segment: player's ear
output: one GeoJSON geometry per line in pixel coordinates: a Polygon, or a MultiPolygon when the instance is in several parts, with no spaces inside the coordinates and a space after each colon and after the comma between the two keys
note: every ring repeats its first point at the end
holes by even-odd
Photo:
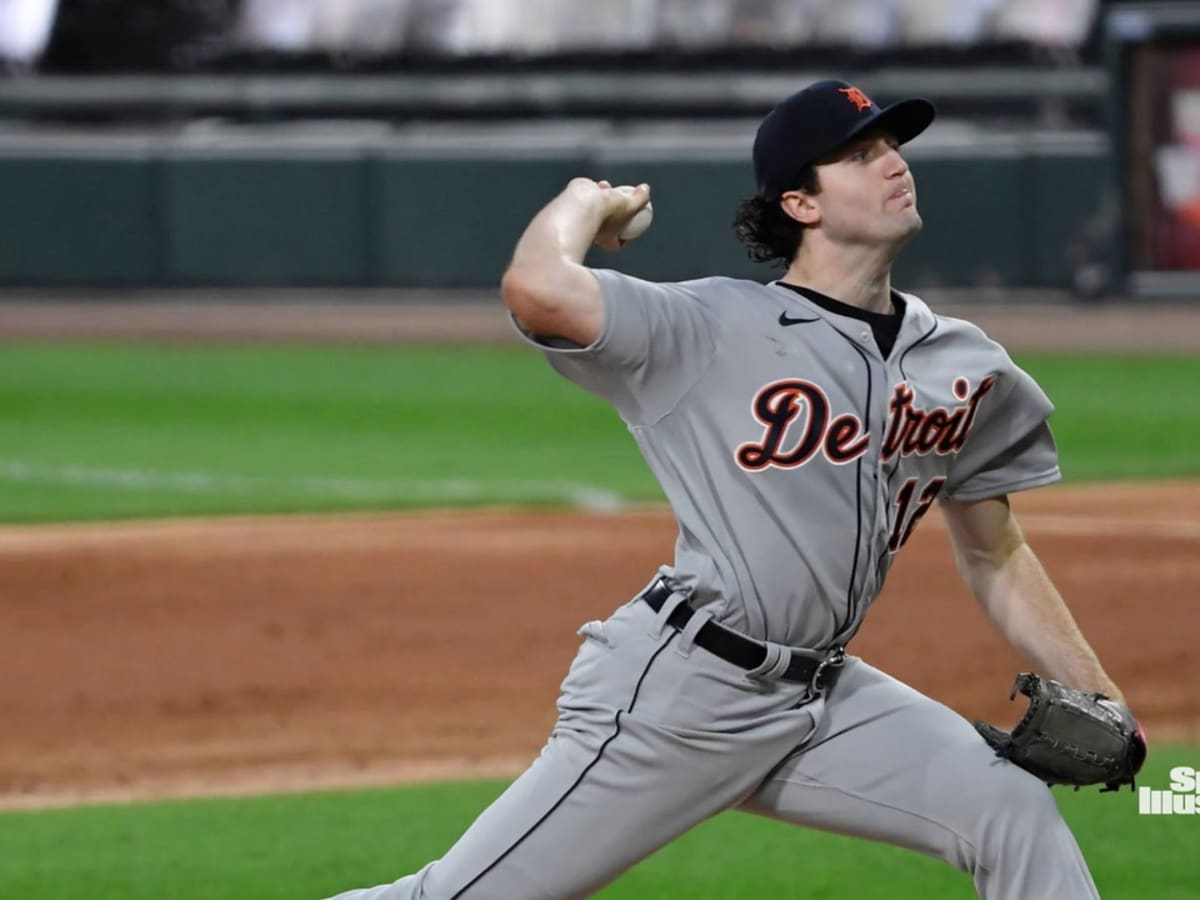
{"type": "Polygon", "coordinates": [[[805,191],[797,191],[785,192],[780,199],[780,206],[784,213],[792,219],[805,225],[810,226],[818,224],[821,218],[820,209],[813,195],[805,191]]]}

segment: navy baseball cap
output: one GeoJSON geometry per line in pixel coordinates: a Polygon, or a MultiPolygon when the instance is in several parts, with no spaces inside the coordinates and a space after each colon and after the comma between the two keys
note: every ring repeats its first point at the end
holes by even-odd
{"type": "Polygon", "coordinates": [[[902,145],[926,130],[935,117],[935,107],[929,100],[918,98],[903,100],[882,109],[858,88],[839,80],[826,80],[811,84],[779,103],[762,121],[757,132],[753,149],[753,162],[759,195],[773,199],[794,188],[801,172],[805,167],[826,157],[871,126],[878,126],[890,132],[902,145]]]}

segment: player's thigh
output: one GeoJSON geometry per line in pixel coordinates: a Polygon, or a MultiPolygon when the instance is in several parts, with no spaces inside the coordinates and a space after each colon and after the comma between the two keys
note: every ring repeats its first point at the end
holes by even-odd
{"type": "Polygon", "coordinates": [[[681,652],[677,633],[654,634],[653,617],[634,607],[619,612],[586,642],[563,686],[559,721],[542,755],[471,827],[454,847],[423,874],[422,897],[470,900],[540,900],[589,896],[629,867],[702,820],[741,801],[813,729],[813,716],[795,705],[802,688],[788,685],[773,689],[749,683],[740,670],[701,651],[681,652]]]}
{"type": "Polygon", "coordinates": [[[689,761],[671,753],[662,736],[649,733],[634,719],[614,723],[613,734],[598,753],[574,744],[571,739],[554,739],[534,765],[482,814],[456,844],[429,870],[421,897],[472,900],[560,900],[588,896],[682,832],[735,801],[737,796],[708,788],[699,771],[689,771],[689,761]]]}
{"type": "Polygon", "coordinates": [[[941,858],[962,868],[969,865],[988,815],[1019,807],[1050,816],[1057,815],[1047,788],[1027,773],[996,757],[970,724],[956,712],[859,660],[852,660],[834,689],[809,745],[783,762],[744,804],[746,810],[803,825],[884,841],[941,858]]]}
{"type": "Polygon", "coordinates": [[[587,730],[558,730],[534,764],[483,812],[442,858],[391,885],[345,894],[345,900],[557,900],[588,897],[633,864],[707,816],[730,805],[752,788],[733,781],[722,785],[713,772],[697,762],[705,754],[685,752],[687,742],[632,717],[618,714],[597,742],[587,730]]]}

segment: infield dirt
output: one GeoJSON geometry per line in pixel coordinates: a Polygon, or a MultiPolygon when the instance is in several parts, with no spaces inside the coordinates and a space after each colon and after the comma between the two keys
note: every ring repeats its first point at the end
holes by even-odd
{"type": "MultiPolygon", "coordinates": [[[[0,705],[6,724],[0,747],[0,806],[9,808],[144,797],[270,791],[513,773],[537,753],[553,721],[557,687],[579,642],[574,629],[630,598],[671,555],[675,527],[665,509],[618,513],[504,511],[236,519],[0,528],[0,705]]],[[[1200,656],[1194,651],[1200,627],[1200,483],[1047,489],[1014,498],[1026,532],[1097,651],[1156,740],[1200,738],[1200,656]]],[[[901,554],[886,590],[850,649],[966,715],[1011,725],[1021,708],[1007,699],[1012,677],[1023,665],[989,627],[956,575],[939,516],[929,516],[901,554]]]]}

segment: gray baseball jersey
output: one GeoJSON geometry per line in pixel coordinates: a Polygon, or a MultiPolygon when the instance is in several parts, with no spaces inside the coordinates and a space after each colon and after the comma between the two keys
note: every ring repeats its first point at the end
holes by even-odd
{"type": "Polygon", "coordinates": [[[935,315],[920,299],[907,294],[903,324],[890,354],[884,360],[866,323],[828,311],[785,287],[723,277],[660,285],[604,269],[596,272],[607,300],[602,334],[588,348],[544,347],[557,371],[612,403],[627,424],[679,520],[675,565],[664,572],[690,592],[694,606],[710,606],[717,621],[757,638],[800,647],[823,648],[850,640],[880,589],[895,554],[934,499],[976,499],[1050,483],[1060,478],[1054,443],[1045,419],[1053,407],[1032,379],[994,342],[968,322],[935,315]]]}
{"type": "MultiPolygon", "coordinates": [[[[821,650],[850,639],[882,585],[892,559],[935,498],[980,498],[1051,482],[1059,477],[1046,397],[997,344],[965,322],[937,316],[908,294],[900,331],[886,360],[863,321],[829,311],[783,286],[717,278],[657,285],[609,271],[599,271],[606,306],[602,333],[589,348],[553,340],[535,340],[559,372],[612,403],[628,425],[675,511],[679,526],[675,563],[662,570],[675,589],[659,608],[637,596],[606,619],[582,625],[583,641],[560,692],[557,723],[542,753],[441,858],[392,883],[343,893],[334,900],[572,900],[590,895],[644,857],[704,819],[727,808],[900,845],[941,859],[968,873],[986,900],[1094,900],[1098,895],[1082,856],[1045,785],[993,753],[963,717],[857,658],[847,658],[831,690],[785,677],[780,645],[821,650]],[[699,637],[710,619],[766,642],[767,660],[750,671],[707,649],[699,637]],[[671,617],[686,602],[697,609],[682,627],[671,617]]],[[[804,863],[796,860],[797,896],[804,893],[804,863]]]]}

